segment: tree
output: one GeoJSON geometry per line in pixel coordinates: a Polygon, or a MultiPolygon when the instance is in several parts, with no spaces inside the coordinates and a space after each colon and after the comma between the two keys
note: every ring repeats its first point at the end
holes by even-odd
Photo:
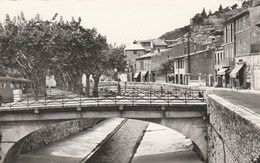
{"type": "Polygon", "coordinates": [[[235,5],[231,6],[231,9],[234,10],[238,7],[238,4],[233,4],[235,5]]]}
{"type": "Polygon", "coordinates": [[[7,68],[11,68],[15,69],[21,73],[24,77],[32,81],[35,95],[42,95],[46,93],[46,86],[45,78],[50,56],[48,52],[48,42],[51,38],[50,30],[51,28],[50,23],[41,19],[39,15],[37,15],[32,20],[26,21],[24,16],[22,12],[17,18],[15,17],[12,21],[7,14],[4,26],[4,30],[1,36],[1,46],[2,54],[1,58],[5,61],[0,63],[7,68]]]}
{"type": "Polygon", "coordinates": [[[194,25],[201,25],[202,24],[204,19],[203,20],[203,16],[202,18],[200,14],[197,14],[192,18],[194,25]]]}
{"type": "Polygon", "coordinates": [[[218,12],[222,13],[223,9],[222,5],[220,4],[218,11],[218,12]]]}
{"type": "Polygon", "coordinates": [[[212,11],[210,9],[208,15],[211,16],[212,15],[212,11]]]}
{"type": "Polygon", "coordinates": [[[168,78],[167,77],[167,76],[169,72],[173,72],[174,70],[174,61],[169,59],[167,61],[161,64],[162,70],[162,71],[166,76],[166,83],[168,78]]]}
{"type": "Polygon", "coordinates": [[[200,13],[202,14],[200,14],[203,19],[207,17],[207,13],[205,12],[205,8],[203,8],[202,12],[200,13]]]}
{"type": "MultiPolygon", "coordinates": [[[[46,74],[55,76],[56,81],[59,88],[80,93],[82,93],[82,76],[84,72],[87,76],[87,80],[91,74],[95,81],[94,95],[97,96],[98,94],[97,90],[99,78],[108,68],[115,67],[119,70],[123,69],[124,65],[121,62],[123,58],[121,54],[122,52],[122,48],[113,48],[113,51],[109,50],[105,37],[97,33],[96,29],[87,29],[81,26],[81,20],[80,16],[77,21],[72,17],[71,21],[64,21],[62,17],[57,21],[57,14],[50,20],[42,20],[39,15],[36,15],[34,19],[26,20],[22,12],[18,17],[11,20],[8,14],[4,23],[0,25],[0,68],[8,69],[9,68],[19,71],[25,78],[30,79],[33,83],[34,91],[35,95],[44,95],[46,92],[46,74]]],[[[89,96],[89,90],[87,91],[89,96]]]]}

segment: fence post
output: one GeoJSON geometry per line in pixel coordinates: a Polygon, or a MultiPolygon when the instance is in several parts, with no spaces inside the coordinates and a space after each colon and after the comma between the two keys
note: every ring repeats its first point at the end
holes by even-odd
{"type": "Polygon", "coordinates": [[[149,90],[150,102],[149,100],[150,103],[150,107],[152,103],[151,96],[152,94],[151,85],[149,89],[151,90],[149,90]]]}
{"type": "Polygon", "coordinates": [[[27,107],[29,110],[29,102],[28,95],[26,95],[27,99],[27,107]]]}
{"type": "Polygon", "coordinates": [[[80,98],[79,105],[81,108],[81,94],[80,92],[80,98]]]}
{"type": "Polygon", "coordinates": [[[46,103],[46,98],[47,94],[43,97],[45,97],[44,101],[45,109],[47,104],[46,103]]]}
{"type": "Polygon", "coordinates": [[[62,92],[62,108],[64,108],[64,92],[62,92]]]}

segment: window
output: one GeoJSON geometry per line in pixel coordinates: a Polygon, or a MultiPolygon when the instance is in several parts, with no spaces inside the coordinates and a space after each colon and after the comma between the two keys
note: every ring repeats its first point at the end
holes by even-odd
{"type": "Polygon", "coordinates": [[[232,43],[233,41],[233,24],[231,24],[230,31],[230,37],[232,43]]]}
{"type": "Polygon", "coordinates": [[[135,50],[132,52],[135,54],[137,54],[137,51],[135,50]]]}
{"type": "Polygon", "coordinates": [[[141,66],[141,70],[144,70],[144,62],[142,60],[140,64],[141,66]]]}
{"type": "Polygon", "coordinates": [[[246,15],[245,17],[246,21],[245,19],[246,23],[246,28],[249,28],[250,26],[250,22],[249,15],[246,15]]]}

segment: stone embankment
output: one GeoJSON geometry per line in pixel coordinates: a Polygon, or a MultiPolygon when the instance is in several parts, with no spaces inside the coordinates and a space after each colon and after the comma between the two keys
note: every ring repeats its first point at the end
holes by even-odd
{"type": "Polygon", "coordinates": [[[60,140],[80,132],[86,130],[91,127],[92,127],[104,119],[83,119],[81,120],[75,120],[62,122],[47,126],[40,129],[27,135],[14,144],[11,148],[6,154],[2,161],[5,163],[10,163],[12,162],[21,154],[29,152],[39,148],[43,146],[60,140]]]}
{"type": "Polygon", "coordinates": [[[245,109],[233,104],[218,96],[213,94],[209,94],[208,97],[208,135],[208,158],[210,163],[260,163],[260,118],[259,114],[257,114],[249,110],[245,110],[245,109]]]}

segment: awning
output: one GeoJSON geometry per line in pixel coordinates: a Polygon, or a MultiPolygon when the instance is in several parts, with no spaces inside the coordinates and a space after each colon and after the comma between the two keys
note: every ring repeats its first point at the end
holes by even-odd
{"type": "Polygon", "coordinates": [[[143,76],[145,76],[146,75],[148,71],[142,71],[141,74],[143,76]]]}
{"type": "Polygon", "coordinates": [[[223,68],[219,69],[219,71],[217,73],[217,75],[225,75],[225,74],[228,69],[229,68],[223,68]]]}
{"type": "Polygon", "coordinates": [[[244,65],[245,64],[237,64],[230,74],[230,77],[235,78],[236,78],[237,74],[239,71],[244,65]]]}
{"type": "Polygon", "coordinates": [[[141,72],[138,72],[134,74],[134,78],[138,78],[138,77],[140,73],[141,72]]]}

